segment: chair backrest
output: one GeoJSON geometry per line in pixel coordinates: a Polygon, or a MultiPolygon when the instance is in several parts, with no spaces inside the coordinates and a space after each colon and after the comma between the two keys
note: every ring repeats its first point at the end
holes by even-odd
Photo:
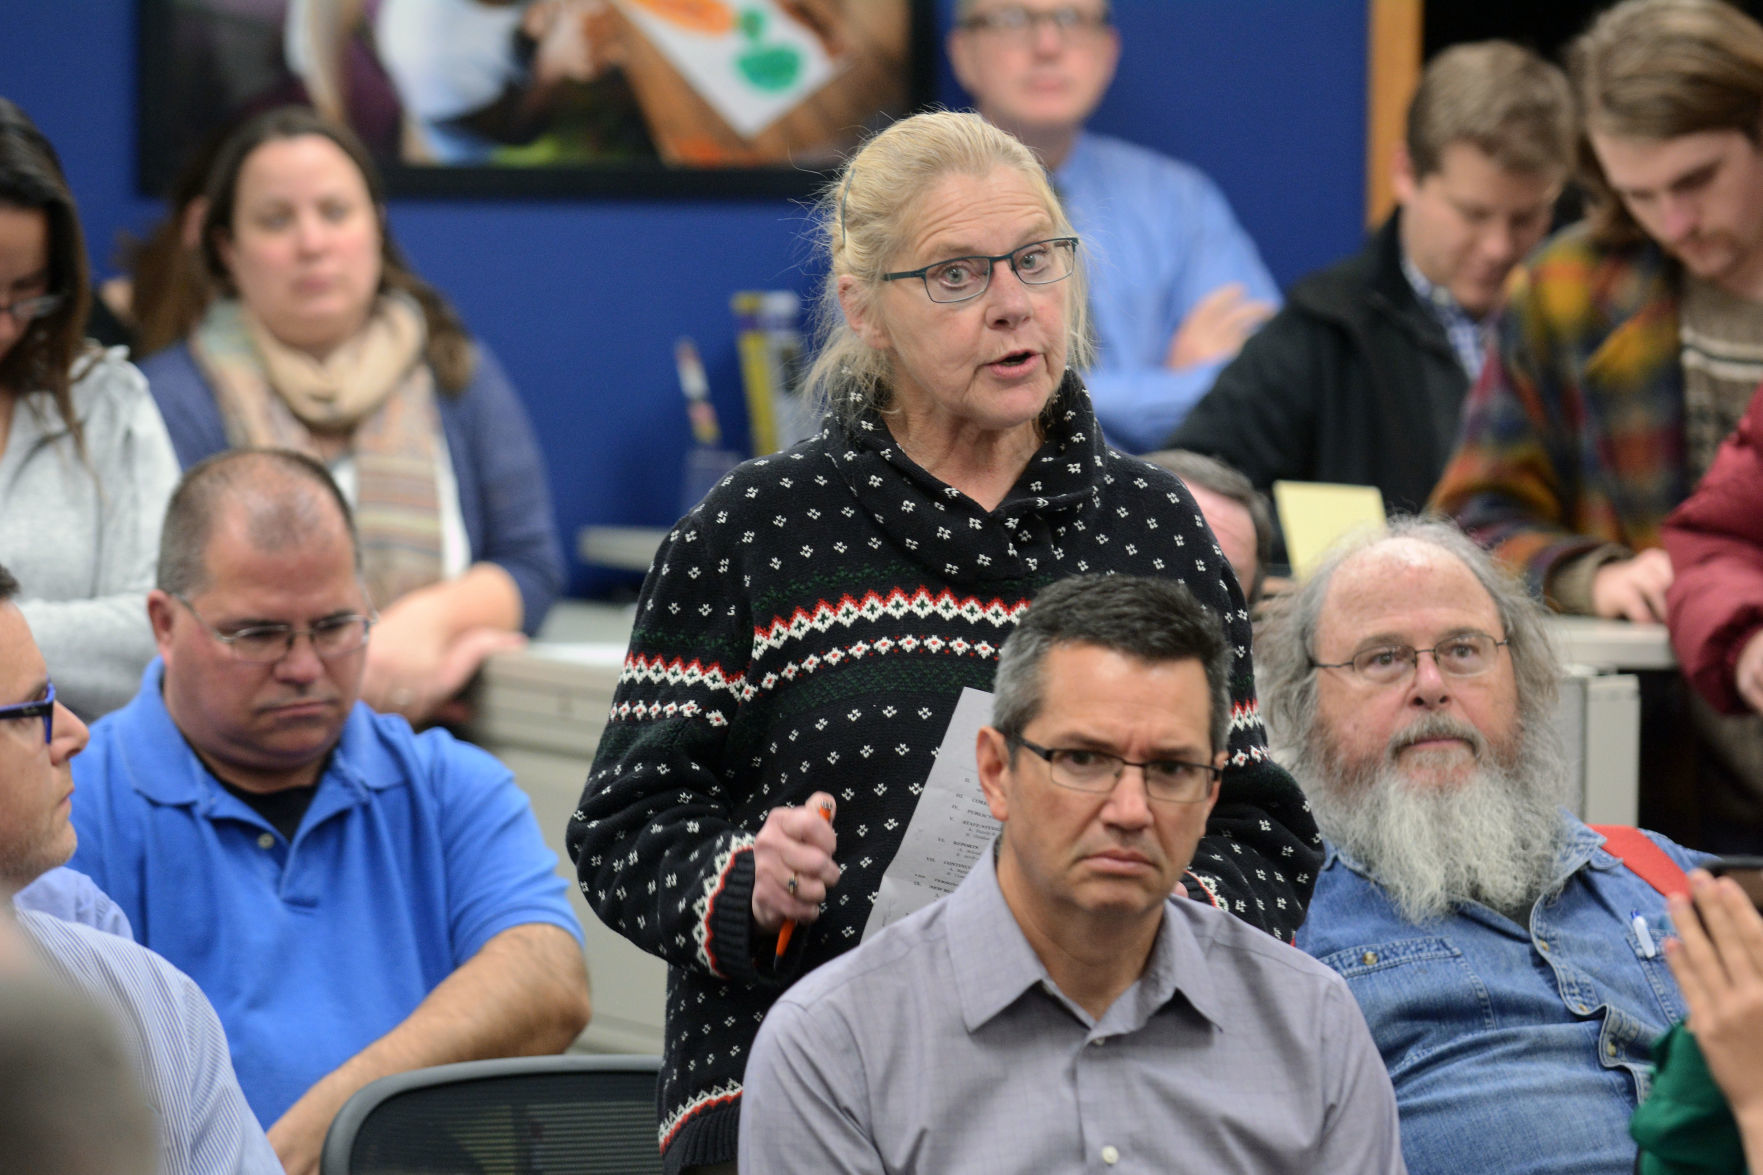
{"type": "Polygon", "coordinates": [[[345,1104],[327,1133],[321,1160],[321,1175],[641,1175],[662,1172],[657,1127],[658,1057],[567,1054],[448,1064],[390,1076],[366,1085],[345,1104]]]}

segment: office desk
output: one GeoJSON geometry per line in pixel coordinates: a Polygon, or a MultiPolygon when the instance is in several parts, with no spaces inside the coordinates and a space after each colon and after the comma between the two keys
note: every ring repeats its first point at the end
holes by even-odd
{"type": "Polygon", "coordinates": [[[1673,670],[1677,664],[1665,627],[1661,625],[1639,625],[1628,622],[1576,616],[1551,616],[1548,620],[1549,629],[1565,662],[1619,672],[1673,670]]]}
{"type": "Polygon", "coordinates": [[[598,1052],[659,1054],[661,1050],[666,965],[601,923],[580,895],[564,841],[568,822],[577,805],[606,719],[630,631],[632,608],[565,600],[552,610],[539,640],[521,650],[496,655],[486,664],[480,682],[472,737],[508,765],[531,800],[547,844],[559,855],[559,873],[569,880],[575,909],[583,926],[593,997],[593,1017],[578,1046],[598,1052]]]}
{"type": "MultiPolygon", "coordinates": [[[[660,1053],[666,966],[602,924],[581,898],[563,841],[608,714],[634,614],[631,607],[565,600],[554,609],[538,641],[521,650],[497,655],[484,667],[473,736],[507,763],[531,798],[548,843],[560,857],[559,873],[568,878],[584,928],[594,992],[594,1017],[581,1043],[595,1051],[660,1053]]],[[[1627,671],[1671,668],[1673,661],[1662,629],[1580,618],[1551,618],[1550,630],[1575,668],[1564,682],[1557,722],[1564,734],[1580,812],[1591,822],[1633,823],[1638,789],[1639,700],[1636,679],[1627,671]]]]}

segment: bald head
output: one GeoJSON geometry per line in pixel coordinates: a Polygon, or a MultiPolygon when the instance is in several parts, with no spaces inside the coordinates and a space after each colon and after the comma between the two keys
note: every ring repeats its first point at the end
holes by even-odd
{"type": "Polygon", "coordinates": [[[254,547],[266,551],[292,548],[328,538],[340,531],[347,537],[358,572],[361,558],[351,510],[327,470],[312,458],[288,450],[236,449],[212,456],[188,470],[171,496],[162,532],[156,584],[164,592],[185,597],[201,592],[209,580],[205,556],[214,533],[223,527],[239,527],[254,547]]]}

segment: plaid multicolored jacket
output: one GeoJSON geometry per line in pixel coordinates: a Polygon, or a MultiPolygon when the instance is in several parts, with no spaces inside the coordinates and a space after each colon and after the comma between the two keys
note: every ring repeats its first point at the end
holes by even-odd
{"type": "Polygon", "coordinates": [[[1430,501],[1545,596],[1562,564],[1607,543],[1637,550],[1660,545],[1663,519],[1689,492],[1683,433],[1684,400],[1678,325],[1678,268],[1652,242],[1617,249],[1599,245],[1581,223],[1562,231],[1515,273],[1497,344],[1468,399],[1457,449],[1430,501]]]}

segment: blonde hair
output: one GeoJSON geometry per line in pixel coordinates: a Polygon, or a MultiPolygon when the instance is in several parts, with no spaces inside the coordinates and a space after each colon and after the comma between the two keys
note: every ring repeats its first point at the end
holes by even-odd
{"type": "Polygon", "coordinates": [[[1763,111],[1763,27],[1739,10],[1717,0],[1628,0],[1603,13],[1572,46],[1567,59],[1582,117],[1579,165],[1593,230],[1605,241],[1627,244],[1645,236],[1609,185],[1589,141],[1589,132],[1661,140],[1707,131],[1736,130],[1757,144],[1763,111]]]}
{"type": "MultiPolygon", "coordinates": [[[[837,180],[822,193],[816,207],[817,248],[830,264],[815,310],[816,354],[804,380],[804,392],[830,412],[848,419],[866,408],[888,408],[892,372],[887,355],[864,342],[846,320],[837,294],[840,277],[856,277],[866,298],[875,296],[882,284],[882,275],[909,243],[922,195],[948,174],[985,176],[1002,167],[1024,176],[1050,216],[1054,236],[1076,236],[1038,158],[1018,140],[972,112],[932,111],[901,119],[874,136],[850,158],[837,180]]],[[[1069,369],[1085,367],[1091,358],[1085,272],[1080,252],[1074,272],[1066,282],[1069,369]]]]}

